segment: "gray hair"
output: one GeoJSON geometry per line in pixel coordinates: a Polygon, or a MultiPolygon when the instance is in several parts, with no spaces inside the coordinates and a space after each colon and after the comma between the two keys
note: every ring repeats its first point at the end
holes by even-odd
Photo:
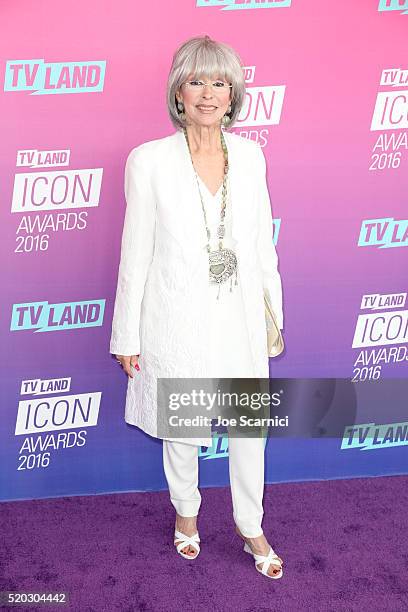
{"type": "Polygon", "coordinates": [[[230,104],[231,104],[230,121],[228,125],[228,129],[233,126],[241,110],[245,95],[245,81],[241,59],[234,49],[227,44],[218,42],[207,35],[188,39],[175,51],[168,78],[167,89],[167,105],[171,121],[177,129],[183,129],[187,123],[180,118],[177,106],[176,92],[186,80],[191,73],[195,79],[206,75],[212,77],[216,76],[232,84],[230,104]]]}

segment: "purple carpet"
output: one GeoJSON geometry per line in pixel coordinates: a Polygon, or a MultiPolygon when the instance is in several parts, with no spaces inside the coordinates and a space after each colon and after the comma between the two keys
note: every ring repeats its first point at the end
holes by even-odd
{"type": "Polygon", "coordinates": [[[306,610],[328,612],[377,610],[395,612],[408,610],[408,476],[266,485],[264,501],[265,514],[263,528],[271,544],[284,561],[283,579],[273,581],[256,572],[252,558],[242,550],[241,540],[234,533],[230,488],[201,489],[202,503],[198,525],[203,549],[195,561],[185,560],[175,552],[172,543],[174,512],[166,492],[116,494],[0,503],[1,541],[0,590],[68,592],[69,605],[14,608],[21,610],[129,611],[166,612],[187,608],[197,611],[293,612],[306,610]]]}

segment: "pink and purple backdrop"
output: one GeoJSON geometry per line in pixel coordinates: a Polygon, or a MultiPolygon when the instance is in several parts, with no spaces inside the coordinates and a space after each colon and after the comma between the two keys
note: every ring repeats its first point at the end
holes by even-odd
{"type": "MultiPolygon", "coordinates": [[[[262,143],[268,161],[268,177],[284,293],[286,352],[271,364],[273,377],[386,381],[407,378],[407,195],[408,121],[407,2],[376,0],[332,2],[325,0],[277,0],[273,2],[204,1],[187,0],[140,3],[93,1],[60,5],[48,0],[33,3],[26,0],[1,5],[1,151],[0,155],[2,258],[0,500],[21,499],[113,491],[166,489],[161,460],[161,443],[124,422],[126,376],[108,352],[124,213],[123,173],[126,156],[135,145],[173,132],[165,104],[166,82],[173,52],[188,37],[206,34],[232,45],[243,59],[247,81],[247,101],[234,132],[262,143]],[[70,316],[80,309],[79,323],[73,325],[70,316]],[[81,190],[91,179],[91,193],[81,190]],[[90,409],[86,419],[77,408],[90,409]]],[[[408,416],[401,402],[401,385],[397,389],[374,414],[367,405],[356,411],[355,427],[373,423],[366,440],[271,439],[267,443],[267,482],[407,473],[408,416]]],[[[227,453],[213,449],[200,458],[202,487],[228,483],[227,453]]]]}

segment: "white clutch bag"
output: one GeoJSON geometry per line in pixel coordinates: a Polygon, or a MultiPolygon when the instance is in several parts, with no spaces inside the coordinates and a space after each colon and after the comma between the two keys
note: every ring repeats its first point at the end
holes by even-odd
{"type": "Polygon", "coordinates": [[[265,316],[267,331],[267,337],[268,353],[269,357],[275,357],[282,353],[284,349],[284,340],[281,331],[278,326],[275,314],[273,310],[269,295],[269,292],[265,291],[264,294],[265,312],[265,316]]]}

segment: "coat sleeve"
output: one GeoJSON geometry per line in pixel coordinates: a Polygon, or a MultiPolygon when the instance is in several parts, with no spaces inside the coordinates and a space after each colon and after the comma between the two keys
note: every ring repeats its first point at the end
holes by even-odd
{"type": "Polygon", "coordinates": [[[150,265],[153,257],[156,213],[155,202],[144,149],[142,145],[131,150],[125,165],[124,187],[126,202],[126,209],[122,235],[120,260],[117,285],[112,324],[112,330],[110,344],[110,352],[114,354],[128,356],[140,354],[140,333],[139,329],[142,299],[150,265]]]}
{"type": "Polygon", "coordinates": [[[268,189],[266,175],[266,161],[262,147],[256,143],[256,166],[257,172],[256,176],[259,222],[259,229],[258,252],[261,268],[264,290],[269,292],[270,300],[277,319],[279,328],[282,330],[284,325],[283,308],[282,285],[280,274],[278,268],[278,255],[273,240],[273,222],[270,199],[268,189]]]}

